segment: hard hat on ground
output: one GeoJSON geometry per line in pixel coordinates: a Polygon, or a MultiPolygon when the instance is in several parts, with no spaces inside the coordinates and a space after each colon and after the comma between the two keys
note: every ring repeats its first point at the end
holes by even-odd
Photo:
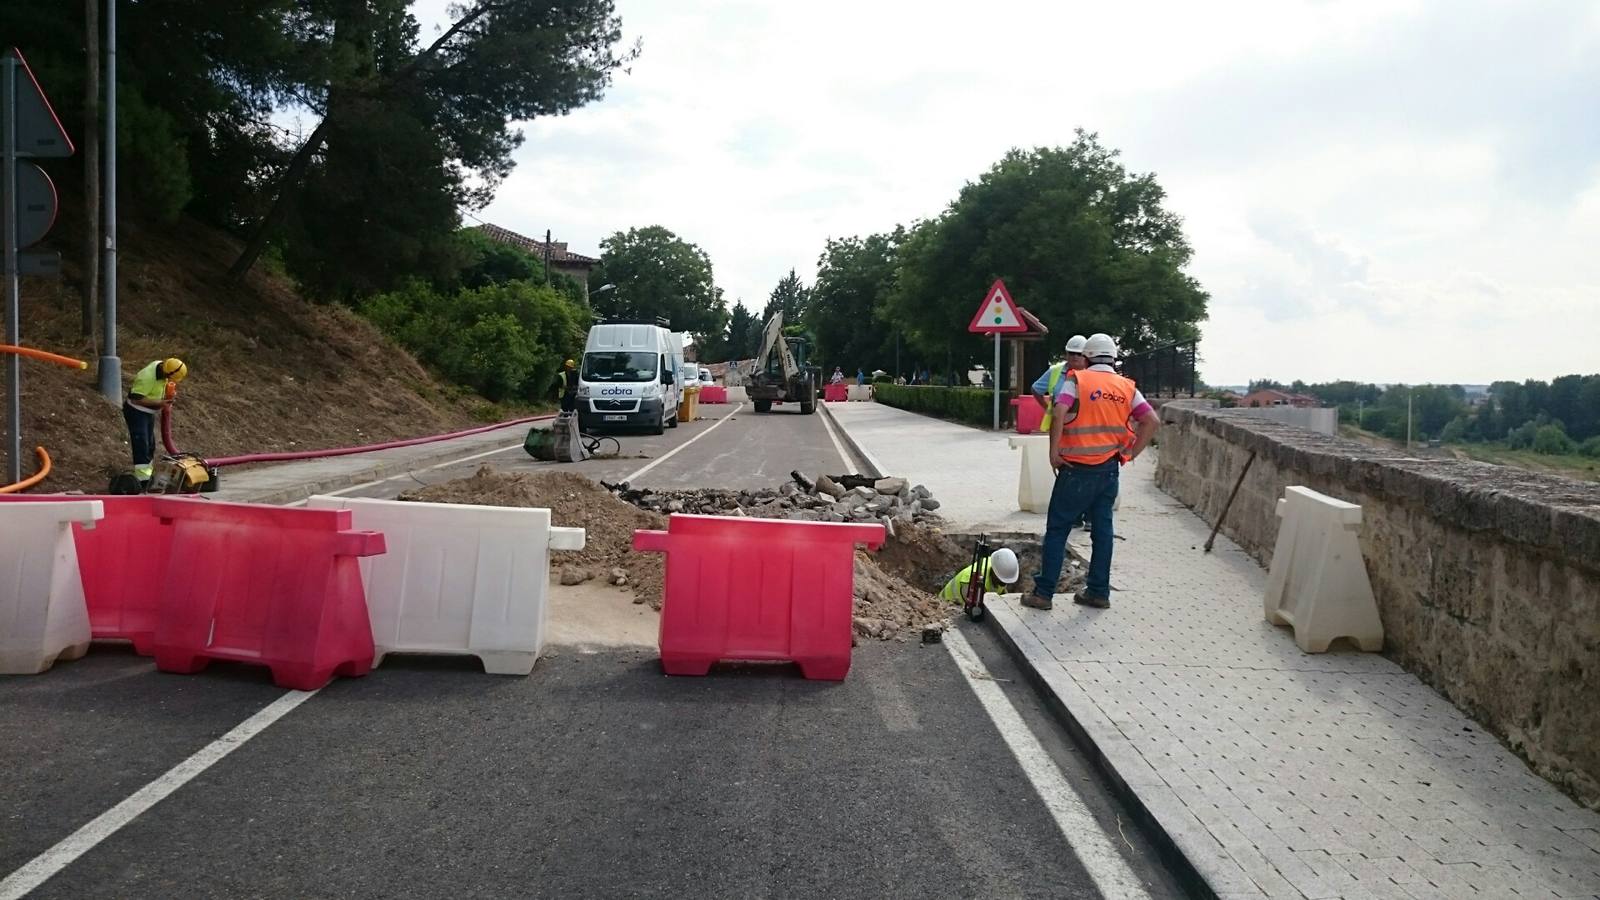
{"type": "Polygon", "coordinates": [[[1117,355],[1117,348],[1113,338],[1103,333],[1096,333],[1088,338],[1085,344],[1084,354],[1092,359],[1105,358],[1115,359],[1117,355]]]}
{"type": "Polygon", "coordinates": [[[1007,585],[1015,583],[1020,575],[1020,568],[1018,560],[1014,552],[1009,548],[999,548],[990,557],[991,570],[999,581],[1007,585]]]}
{"type": "Polygon", "coordinates": [[[187,376],[187,365],[180,359],[175,357],[164,359],[158,368],[158,372],[161,377],[169,379],[174,382],[181,382],[187,376]]]}
{"type": "Polygon", "coordinates": [[[1070,354],[1083,354],[1087,339],[1082,334],[1071,336],[1066,343],[1066,352],[1070,354]]]}
{"type": "Polygon", "coordinates": [[[575,368],[576,364],[573,359],[567,359],[564,363],[564,368],[569,368],[567,369],[575,368]]]}

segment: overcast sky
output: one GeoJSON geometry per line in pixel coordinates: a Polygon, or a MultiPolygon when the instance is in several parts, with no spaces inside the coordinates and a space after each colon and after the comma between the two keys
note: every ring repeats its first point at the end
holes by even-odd
{"type": "MultiPolygon", "coordinates": [[[[790,266],[810,282],[825,238],[869,233],[932,216],[1012,146],[1066,145],[1078,126],[1099,133],[1133,171],[1156,172],[1196,251],[1190,271],[1213,296],[1201,346],[1205,380],[1221,384],[1255,378],[1473,383],[1600,371],[1600,3],[1466,0],[1271,0],[1267,2],[932,2],[709,0],[616,0],[628,41],[643,39],[643,55],[600,102],[568,116],[530,122],[515,170],[481,218],[533,236],[549,228],[576,251],[597,254],[602,237],[632,226],[662,224],[710,253],[719,286],[757,311],[790,266]]],[[[425,24],[443,20],[445,0],[420,0],[415,9],[425,24]]],[[[1047,322],[1054,333],[1071,334],[1072,322],[1047,322]]]]}

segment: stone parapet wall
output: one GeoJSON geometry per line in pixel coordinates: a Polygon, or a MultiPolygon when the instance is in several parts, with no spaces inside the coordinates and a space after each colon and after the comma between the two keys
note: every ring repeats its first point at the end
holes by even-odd
{"type": "Polygon", "coordinates": [[[1364,507],[1360,543],[1385,627],[1385,652],[1491,729],[1547,777],[1593,808],[1600,808],[1600,486],[1477,462],[1417,458],[1239,413],[1180,402],[1163,405],[1157,484],[1213,524],[1251,451],[1257,456],[1222,529],[1265,566],[1270,564],[1278,526],[1275,503],[1289,485],[1302,485],[1364,507]]]}

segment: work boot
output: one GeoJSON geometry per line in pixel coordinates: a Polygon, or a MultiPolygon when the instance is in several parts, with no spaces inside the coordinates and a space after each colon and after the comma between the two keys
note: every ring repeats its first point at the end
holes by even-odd
{"type": "Polygon", "coordinates": [[[1052,598],[1042,597],[1030,592],[1022,596],[1020,601],[1023,606],[1034,609],[1047,611],[1053,609],[1053,602],[1052,598]]]}
{"type": "Polygon", "coordinates": [[[1090,595],[1087,591],[1080,591],[1074,595],[1074,603],[1080,605],[1086,606],[1099,609],[1106,609],[1110,607],[1110,603],[1109,598],[1098,597],[1090,595]]]}

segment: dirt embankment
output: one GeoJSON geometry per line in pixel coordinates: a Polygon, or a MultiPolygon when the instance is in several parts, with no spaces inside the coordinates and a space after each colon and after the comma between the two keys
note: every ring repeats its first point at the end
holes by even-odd
{"type": "MultiPolygon", "coordinates": [[[[180,448],[216,456],[262,451],[330,448],[427,435],[497,420],[501,411],[471,393],[443,385],[365,320],[346,309],[304,302],[291,282],[262,262],[242,282],[229,280],[225,273],[239,246],[230,237],[187,219],[168,227],[123,222],[119,237],[118,341],[126,385],[136,370],[154,359],[176,355],[188,363],[191,373],[178,392],[174,433],[180,448]]],[[[55,462],[54,473],[37,491],[104,491],[110,474],[132,465],[120,408],[101,399],[95,389],[99,339],[80,336],[81,218],[69,207],[53,229],[51,249],[62,251],[65,274],[60,280],[23,279],[21,321],[23,344],[88,360],[88,372],[28,361],[22,362],[24,472],[34,471],[33,446],[45,445],[55,462]]]]}

